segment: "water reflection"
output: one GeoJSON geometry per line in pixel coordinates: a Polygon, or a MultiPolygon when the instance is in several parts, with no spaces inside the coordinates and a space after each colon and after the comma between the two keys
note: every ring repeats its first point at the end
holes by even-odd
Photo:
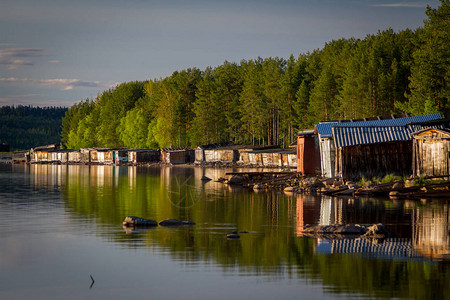
{"type": "Polygon", "coordinates": [[[56,191],[61,194],[69,218],[95,223],[95,235],[126,249],[148,249],[189,266],[214,264],[226,272],[244,276],[261,276],[268,275],[272,278],[297,278],[315,282],[319,280],[327,293],[361,295],[365,297],[440,297],[449,293],[450,269],[446,261],[450,252],[448,202],[424,204],[410,201],[393,202],[385,199],[316,197],[311,195],[290,195],[272,191],[257,193],[246,189],[224,185],[215,181],[231,169],[212,169],[196,167],[171,167],[167,166],[139,167],[63,165],[33,165],[29,166],[12,166],[11,176],[17,176],[33,190],[56,191]],[[363,239],[338,240],[316,239],[304,237],[300,228],[308,224],[383,224],[396,234],[398,238],[375,242],[363,239]],[[134,215],[159,221],[170,218],[195,221],[197,225],[191,227],[169,228],[157,228],[127,232],[120,226],[126,215],[134,215]],[[242,234],[240,240],[230,241],[225,238],[226,232],[247,230],[249,234],[242,234]],[[212,181],[201,181],[202,176],[210,177],[212,181]]]}
{"type": "Polygon", "coordinates": [[[423,255],[427,257],[439,259],[450,259],[450,248],[449,225],[450,221],[449,208],[447,203],[444,204],[437,202],[424,207],[418,207],[414,209],[412,219],[413,217],[413,239],[414,247],[423,255]]]}

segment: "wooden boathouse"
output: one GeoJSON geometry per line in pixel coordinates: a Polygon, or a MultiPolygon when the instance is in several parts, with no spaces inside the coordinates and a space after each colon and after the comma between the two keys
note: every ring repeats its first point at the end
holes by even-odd
{"type": "Polygon", "coordinates": [[[413,134],[413,176],[450,176],[450,129],[443,129],[427,128],[414,133],[413,134]]]}
{"type": "MultiPolygon", "coordinates": [[[[335,173],[337,169],[336,165],[337,163],[336,158],[337,156],[335,142],[333,134],[333,128],[343,127],[352,128],[350,127],[359,128],[379,127],[400,126],[405,126],[409,124],[438,120],[442,118],[439,112],[434,114],[431,114],[419,116],[415,116],[401,115],[381,116],[363,119],[353,120],[327,121],[315,125],[315,134],[317,134],[319,141],[321,168],[321,172],[322,176],[329,178],[343,175],[335,173]]],[[[408,139],[412,140],[411,135],[408,139]]],[[[412,149],[411,151],[410,150],[412,156],[412,149]]]]}

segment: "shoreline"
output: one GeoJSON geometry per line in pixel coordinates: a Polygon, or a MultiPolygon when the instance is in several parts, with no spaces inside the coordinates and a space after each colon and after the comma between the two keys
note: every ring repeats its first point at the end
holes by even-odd
{"type": "Polygon", "coordinates": [[[320,176],[309,176],[299,173],[293,168],[285,168],[278,166],[260,166],[252,164],[212,162],[172,164],[162,162],[124,163],[115,164],[94,162],[86,163],[37,162],[15,163],[9,158],[4,155],[0,160],[0,164],[34,165],[74,165],[97,166],[151,167],[156,166],[213,168],[218,169],[241,169],[246,168],[255,169],[255,172],[226,172],[226,178],[222,177],[214,181],[228,185],[251,189],[256,192],[263,191],[278,191],[290,194],[313,194],[333,196],[348,196],[352,197],[367,196],[376,196],[387,197],[392,200],[407,199],[435,199],[450,200],[450,176],[422,177],[411,177],[386,183],[374,184],[369,181],[362,185],[336,177],[332,178],[324,178],[320,176]],[[279,170],[277,171],[257,171],[262,170],[279,170]]]}

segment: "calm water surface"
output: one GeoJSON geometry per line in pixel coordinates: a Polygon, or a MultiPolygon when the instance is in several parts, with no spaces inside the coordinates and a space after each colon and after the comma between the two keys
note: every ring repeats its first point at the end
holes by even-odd
{"type": "Polygon", "coordinates": [[[227,186],[213,181],[201,182],[202,175],[216,179],[231,170],[193,167],[131,167],[43,165],[0,165],[0,299],[124,299],[132,297],[148,299],[269,299],[402,298],[435,299],[450,298],[450,270],[449,207],[446,200],[423,202],[362,198],[338,198],[251,191],[227,186]],[[338,240],[302,236],[299,228],[307,224],[344,224],[348,223],[368,224],[383,223],[398,236],[384,241],[373,242],[363,239],[338,240]],[[191,227],[161,228],[134,231],[122,229],[122,222],[126,215],[134,215],[159,221],[170,218],[195,221],[196,225],[191,227]],[[234,230],[245,231],[239,240],[226,240],[226,234],[234,230]],[[96,280],[92,286],[91,275],[96,280]]]}

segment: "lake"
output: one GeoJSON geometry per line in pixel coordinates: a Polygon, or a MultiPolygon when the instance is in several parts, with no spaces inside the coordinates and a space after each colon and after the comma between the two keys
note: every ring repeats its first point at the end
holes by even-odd
{"type": "Polygon", "coordinates": [[[272,191],[256,191],[229,186],[213,181],[231,171],[251,171],[256,169],[219,169],[188,166],[163,166],[141,167],[65,165],[0,165],[0,299],[132,299],[136,297],[147,299],[278,299],[392,298],[442,299],[450,296],[450,218],[448,201],[392,201],[388,199],[360,198],[343,198],[290,194],[272,191]],[[303,236],[300,228],[308,224],[369,224],[382,223],[397,237],[384,240],[350,239],[333,239],[303,236]],[[170,218],[193,221],[197,225],[174,228],[161,227],[138,230],[123,228],[122,221],[128,214],[160,221],[170,218]],[[236,241],[227,239],[226,234],[235,230],[244,231],[236,241]],[[201,180],[203,175],[213,179],[206,182],[201,180]]]}

